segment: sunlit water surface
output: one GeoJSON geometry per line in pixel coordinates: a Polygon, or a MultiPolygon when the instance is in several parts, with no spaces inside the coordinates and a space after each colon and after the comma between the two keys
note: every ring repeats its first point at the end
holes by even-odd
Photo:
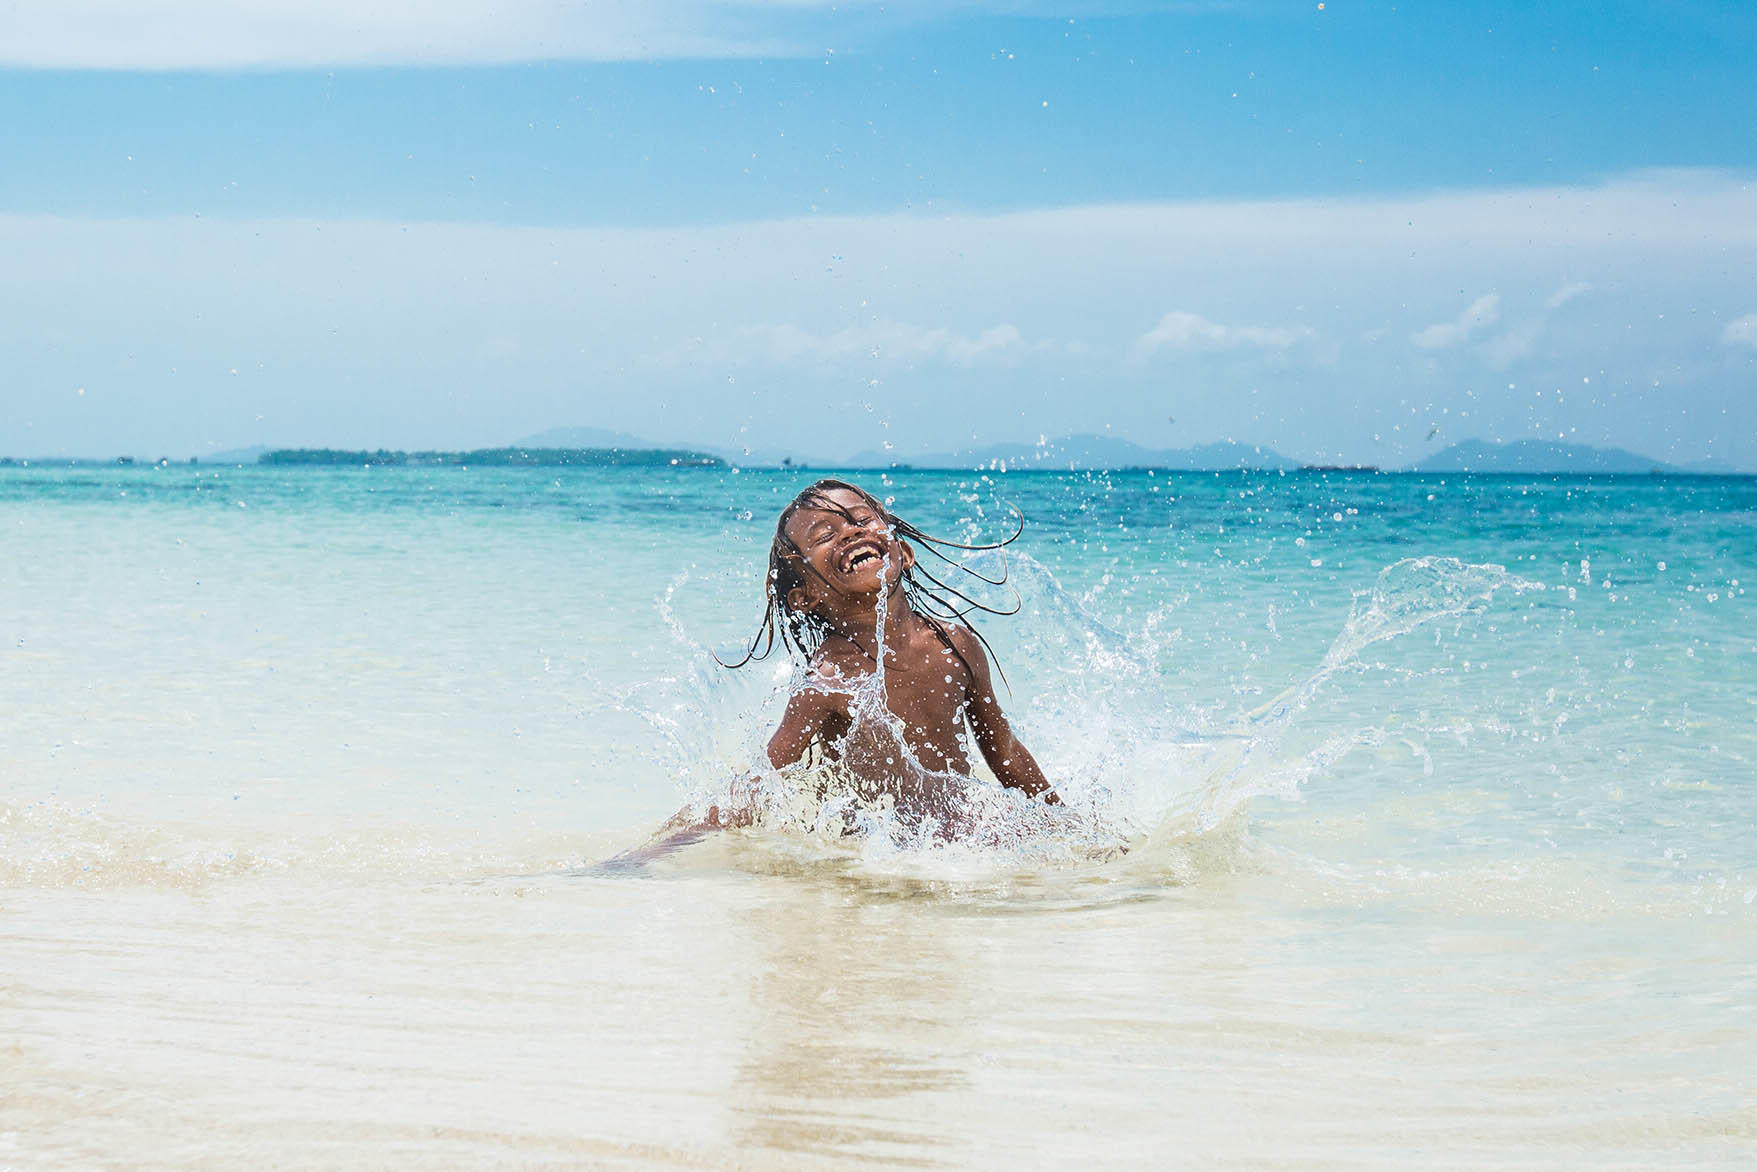
{"type": "Polygon", "coordinates": [[[1029,522],[1005,558],[1021,613],[982,624],[1010,681],[1013,722],[1069,801],[1056,825],[997,804],[977,845],[885,826],[847,837],[795,818],[709,840],[637,871],[593,867],[751,768],[784,700],[788,667],[773,660],[730,673],[713,664],[753,634],[773,517],[810,474],[777,472],[0,467],[0,1024],[0,1167],[505,1164],[1043,1166],[1085,1161],[1214,1167],[1748,1166],[1757,1155],[1757,506],[1757,481],[1707,478],[1536,479],[1300,474],[867,474],[860,479],[924,529],[971,542],[1010,533],[1013,507],[1029,522]]]}

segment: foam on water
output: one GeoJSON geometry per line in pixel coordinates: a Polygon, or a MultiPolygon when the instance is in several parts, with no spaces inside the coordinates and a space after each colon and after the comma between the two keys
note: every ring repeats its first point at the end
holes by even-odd
{"type": "MultiPolygon", "coordinates": [[[[1422,628],[1450,621],[1454,633],[1496,608],[1496,595],[1544,588],[1497,565],[1426,556],[1395,561],[1361,589],[1321,659],[1289,678],[1270,700],[1246,705],[1247,692],[1222,686],[1203,690],[1234,701],[1192,700],[1181,681],[1176,602],[1143,612],[1126,628],[1098,615],[1037,560],[1014,554],[1003,564],[1023,606],[1008,628],[1009,670],[1021,683],[1009,706],[1065,803],[1051,807],[999,786],[977,759],[977,777],[932,773],[917,762],[884,702],[884,669],[852,687],[857,736],[881,739],[936,803],[915,810],[878,799],[833,761],[769,770],[762,748],[789,693],[805,683],[797,665],[773,661],[742,672],[726,671],[678,615],[676,600],[692,586],[692,574],[679,575],[655,602],[676,654],[654,658],[654,675],[621,689],[603,688],[586,715],[624,718],[621,752],[674,781],[685,810],[725,804],[734,781],[753,793],[762,816],[752,830],[731,832],[759,852],[704,854],[709,863],[849,867],[872,878],[947,880],[980,887],[1048,870],[1177,883],[1243,867],[1312,872],[1337,889],[1358,893],[1375,885],[1435,887],[1435,871],[1353,873],[1347,865],[1256,846],[1246,829],[1256,799],[1296,800],[1353,753],[1400,742],[1420,750],[1415,724],[1394,710],[1374,721],[1326,709],[1326,697],[1344,677],[1400,671],[1394,646],[1422,628]],[[1315,743],[1289,744],[1289,730],[1302,719],[1323,729],[1315,743]],[[1390,662],[1367,663],[1364,651],[1390,646],[1390,662]]],[[[272,828],[140,824],[42,799],[0,805],[0,886],[188,886],[272,874],[453,879],[562,871],[630,845],[638,830],[493,834],[479,825],[451,830],[388,821],[371,827],[291,822],[272,828]]],[[[1535,863],[1514,874],[1501,867],[1439,885],[1455,892],[1528,886],[1535,863]]],[[[1743,889],[1722,879],[1709,896],[1733,907],[1743,889]]],[[[972,569],[998,577],[1002,559],[991,554],[972,561],[972,569]]]]}
{"type": "MultiPolygon", "coordinates": [[[[1691,484],[1684,514],[1666,485],[1576,489],[1462,484],[1452,498],[1397,480],[1323,490],[1318,480],[1185,479],[1174,500],[1146,478],[1027,480],[1034,553],[1005,559],[1022,612],[983,623],[1012,686],[1003,704],[1067,804],[1053,811],[979,778],[943,778],[957,815],[923,818],[871,803],[829,767],[772,775],[761,750],[797,677],[780,661],[730,673],[714,662],[756,600],[750,565],[767,521],[724,520],[740,492],[784,500],[797,481],[686,479],[692,507],[622,481],[563,488],[506,477],[496,499],[538,502],[485,523],[471,502],[482,486],[396,479],[365,475],[336,481],[347,507],[326,511],[318,479],[238,476],[248,515],[171,500],[26,499],[17,520],[22,576],[6,583],[16,625],[8,786],[0,816],[0,881],[8,885],[193,884],[264,873],[468,877],[565,869],[630,846],[678,805],[715,802],[734,778],[762,775],[767,818],[741,842],[884,875],[914,870],[973,876],[1151,867],[1177,878],[1305,857],[1373,882],[1420,878],[1462,851],[1486,870],[1570,849],[1733,915],[1751,907],[1738,803],[1750,775],[1753,641],[1738,620],[1750,575],[1745,488],[1691,484]],[[676,547],[636,543],[603,570],[571,526],[609,500],[646,536],[658,518],[679,528],[676,547]],[[75,510],[96,536],[54,563],[65,527],[54,510],[75,510]],[[107,566],[152,567],[112,600],[96,584],[107,566]],[[1300,797],[1318,798],[1319,816],[1294,823],[1284,813],[1300,797]],[[1314,517],[1358,529],[1322,547],[1314,517]],[[1465,506],[1488,519],[1473,530],[1450,511],[1465,506]]],[[[949,531],[980,538],[993,488],[974,479],[943,491],[949,531]]],[[[870,732],[894,737],[875,680],[858,700],[870,732]]],[[[990,553],[970,566],[999,578],[1003,559],[990,553]]]]}
{"type": "Polygon", "coordinates": [[[449,880],[561,871],[577,864],[581,857],[608,854],[627,834],[567,828],[541,834],[496,834],[481,827],[449,831],[429,825],[338,826],[328,821],[311,824],[283,818],[277,826],[202,825],[185,822],[145,823],[50,801],[0,801],[0,891],[15,887],[104,889],[135,886],[195,890],[226,881],[282,876],[322,881],[449,880]]]}
{"type": "Polygon", "coordinates": [[[861,783],[833,762],[773,771],[760,752],[778,706],[793,689],[811,687],[794,664],[772,670],[765,702],[734,711],[729,696],[749,697],[730,673],[708,670],[715,658],[678,621],[671,601],[688,577],[676,581],[660,604],[669,628],[692,666],[688,672],[630,689],[614,706],[638,715],[657,732],[680,780],[685,808],[700,814],[734,800],[733,782],[756,795],[762,814],[754,834],[784,836],[879,871],[977,875],[1051,866],[1087,866],[1131,856],[1135,864],[1188,874],[1195,859],[1230,867],[1243,814],[1255,797],[1291,798],[1357,746],[1382,744],[1388,733],[1375,725],[1334,730],[1318,747],[1284,754],[1283,735],[1293,720],[1314,705],[1333,676],[1362,669],[1361,652],[1442,619],[1464,620],[1489,608],[1498,590],[1542,590],[1500,566],[1432,556],[1398,561],[1362,590],[1322,660],[1270,701],[1247,710],[1191,705],[1169,686],[1176,673],[1176,640],[1166,638],[1167,612],[1151,610],[1128,632],[1097,617],[1034,558],[991,554],[972,560],[971,569],[995,576],[1007,574],[1023,605],[1013,635],[1042,690],[1030,708],[1034,745],[1065,804],[1051,807],[998,785],[979,764],[976,778],[934,773],[918,763],[884,701],[884,659],[871,676],[841,687],[852,695],[855,726],[848,737],[879,737],[920,787],[943,795],[931,810],[866,798],[861,783]],[[1225,826],[1224,847],[1194,841],[1225,826]]]}

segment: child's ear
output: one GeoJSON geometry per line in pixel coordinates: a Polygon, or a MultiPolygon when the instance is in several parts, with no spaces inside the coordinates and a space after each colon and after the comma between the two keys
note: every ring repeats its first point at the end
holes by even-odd
{"type": "Polygon", "coordinates": [[[809,601],[803,586],[794,586],[788,593],[786,600],[787,607],[796,613],[803,613],[807,611],[809,606],[809,601]]]}
{"type": "Polygon", "coordinates": [[[902,569],[906,572],[912,569],[916,563],[916,554],[906,540],[899,543],[901,550],[902,569]]]}

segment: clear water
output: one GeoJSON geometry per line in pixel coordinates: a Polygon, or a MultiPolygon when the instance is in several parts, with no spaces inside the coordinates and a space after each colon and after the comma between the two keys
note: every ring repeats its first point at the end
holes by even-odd
{"type": "Polygon", "coordinates": [[[168,1162],[457,1162],[808,1163],[862,1158],[982,1166],[1077,1155],[1101,1131],[1122,1160],[1397,1166],[1438,1150],[1458,1165],[1747,1164],[1757,1147],[1757,623],[1757,480],[1234,474],[866,474],[856,478],[928,531],[979,539],[1029,520],[1006,560],[1022,612],[982,624],[1010,681],[1013,723],[1080,817],[1061,828],[1016,821],[976,845],[882,834],[853,839],[778,826],[719,837],[632,876],[590,869],[755,763],[786,692],[781,661],[729,673],[712,663],[753,634],[773,517],[812,472],[702,471],[1,467],[0,1014],[8,1022],[0,1161],[127,1162],[151,1134],[168,1162]],[[97,1092],[114,1106],[100,1123],[81,1105],[97,1092]]]}

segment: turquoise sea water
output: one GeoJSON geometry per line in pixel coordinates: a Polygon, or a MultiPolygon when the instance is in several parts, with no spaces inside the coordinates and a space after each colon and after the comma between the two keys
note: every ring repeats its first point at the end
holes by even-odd
{"type": "MultiPolygon", "coordinates": [[[[646,1032],[515,1063],[526,1097],[484,1111],[470,1148],[421,1132],[411,1162],[482,1158],[848,1159],[986,1163],[1031,1137],[1031,1112],[976,1056],[998,1052],[1040,1063],[1040,1086],[1081,1101],[1142,1160],[1179,1135],[1195,1157],[1397,1164],[1433,1143],[1471,1164],[1741,1160],[1752,1155],[1757,1047],[1757,480],[1233,473],[850,473],[925,530],[972,542],[1026,527],[1005,558],[1021,613],[982,621],[1010,683],[1013,723],[1073,805],[1124,851],[1025,833],[999,847],[824,840],[762,828],[688,850],[642,877],[597,877],[587,868],[754,763],[785,696],[785,663],[728,672],[712,663],[753,634],[776,512],[815,472],[735,471],[1,467],[0,916],[11,941],[0,1005],[18,1027],[13,1071],[52,1070],[36,1103],[0,1109],[0,1129],[42,1137],[44,1158],[109,1158],[130,1136],[81,1129],[74,1090],[105,1078],[139,1110],[171,1086],[150,1021],[171,1012],[170,958],[232,947],[242,907],[278,945],[230,955],[235,979],[179,1010],[219,1081],[249,1060],[293,1117],[329,1121],[342,1101],[304,1092],[331,1052],[227,1043],[255,989],[271,1021],[294,1016],[265,958],[297,938],[326,1011],[298,1019],[318,1031],[375,980],[394,995],[393,961],[330,977],[318,958],[367,955],[359,924],[428,930],[477,992],[538,982],[544,966],[484,977],[494,955],[542,955],[551,933],[569,940],[573,995],[542,986],[497,1020],[492,998],[463,1007],[509,1037],[560,1036],[529,1007],[566,996],[581,1021],[612,1007],[646,1032]],[[1010,950],[1032,998],[1048,998],[1036,1050],[1006,1001],[953,1024],[926,1020],[973,935],[1010,950]],[[679,1076],[651,1051],[682,1016],[721,1011],[732,972],[758,1016],[700,1043],[712,1074],[683,1099],[663,1099],[679,1076]],[[531,1106],[573,1078],[633,1055],[656,1112],[531,1106]],[[1292,1104],[1281,1131],[1216,1130],[1212,1083],[1190,1084],[1199,1066],[1252,1102],[1292,1104]],[[758,1094],[728,1054],[756,1039],[798,1075],[758,1094]],[[889,941],[874,953],[763,918],[780,906],[889,941]],[[781,946],[759,963],[694,919],[706,908],[781,946]],[[1327,1072],[1373,1091],[1398,1124],[1314,1090],[1327,1072]],[[1157,1110],[1139,1118],[1104,1098],[1121,1061],[1157,1110]],[[922,1121],[958,1111],[999,1147],[960,1147],[922,1121]],[[548,910],[482,919],[482,896],[511,886],[548,910]],[[876,1042],[851,990],[913,1018],[876,1042]],[[1612,1109],[1570,1065],[1592,1052],[1622,1096],[1612,1109]],[[868,1073],[848,1087],[805,1060],[831,1051],[868,1073]],[[131,1064],[80,1057],[99,1031],[124,1040],[131,1064]],[[629,1009],[629,988],[673,990],[674,1000],[629,1009]],[[856,1024],[827,1034],[818,1013],[833,1002],[856,1024]],[[725,960],[706,975],[678,947],[725,960]]],[[[213,1154],[313,1155],[252,1104],[197,1095],[177,1140],[213,1154]]],[[[436,978],[400,1010],[434,1055],[382,1052],[430,1074],[464,1061],[447,1040],[463,993],[436,978]]],[[[389,1098],[359,1128],[361,1151],[423,1121],[389,1098]]]]}

